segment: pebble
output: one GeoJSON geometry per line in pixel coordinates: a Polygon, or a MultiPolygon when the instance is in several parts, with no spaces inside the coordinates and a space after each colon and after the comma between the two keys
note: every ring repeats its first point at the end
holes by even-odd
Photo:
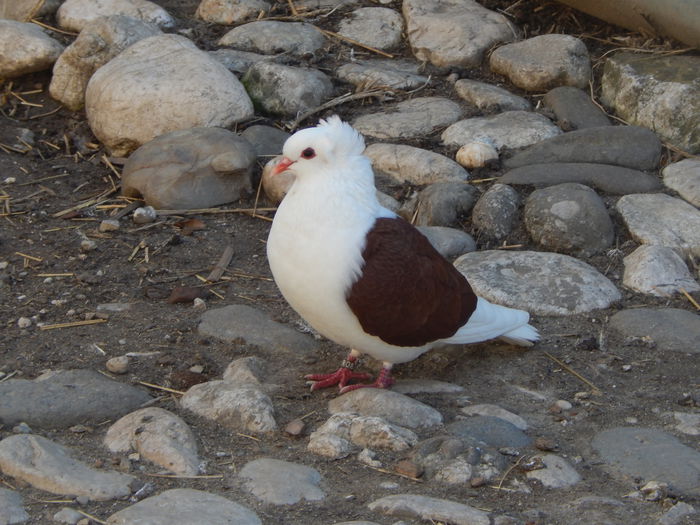
{"type": "Polygon", "coordinates": [[[456,161],[461,165],[468,169],[494,166],[498,166],[498,153],[493,146],[484,142],[477,141],[475,142],[470,142],[460,147],[455,156],[456,161]]]}
{"type": "Polygon", "coordinates": [[[491,404],[477,404],[464,407],[459,411],[468,416],[472,416],[476,415],[496,417],[505,420],[521,430],[527,430],[528,426],[527,422],[522,417],[507,410],[499,406],[491,404]]]}
{"type": "Polygon", "coordinates": [[[20,329],[24,329],[28,328],[32,325],[32,321],[30,318],[24,317],[20,317],[17,321],[17,325],[20,329]]]}
{"type": "Polygon", "coordinates": [[[311,502],[325,499],[326,493],[318,487],[322,477],[317,470],[307,466],[271,458],[260,458],[244,464],[239,473],[239,477],[243,482],[244,488],[260,501],[274,505],[291,505],[303,500],[311,502]]]}
{"type": "Polygon", "coordinates": [[[530,471],[525,475],[529,479],[535,479],[540,481],[546,488],[564,488],[572,486],[580,482],[582,478],[574,468],[563,458],[557,455],[551,454],[541,455],[534,458],[540,458],[544,465],[544,468],[530,471]]]}
{"type": "Polygon", "coordinates": [[[368,506],[370,510],[377,511],[390,516],[407,517],[432,521],[440,521],[458,525],[489,525],[491,521],[488,513],[470,506],[452,501],[414,494],[400,494],[387,496],[371,502],[368,506]]]}
{"type": "Polygon", "coordinates": [[[124,374],[128,372],[129,366],[129,357],[125,355],[109,358],[105,365],[108,371],[117,374],[124,374]]]}
{"type": "Polygon", "coordinates": [[[63,507],[61,510],[53,515],[53,520],[57,522],[66,524],[71,525],[76,525],[84,516],[77,511],[69,507],[63,507]]]}
{"type": "Polygon", "coordinates": [[[101,221],[98,230],[103,233],[116,231],[120,229],[120,223],[118,219],[106,219],[101,221]]]}
{"type": "Polygon", "coordinates": [[[147,224],[155,221],[157,217],[157,213],[154,207],[150,206],[146,206],[144,207],[140,207],[135,210],[133,214],[132,219],[136,224],[147,224]]]}

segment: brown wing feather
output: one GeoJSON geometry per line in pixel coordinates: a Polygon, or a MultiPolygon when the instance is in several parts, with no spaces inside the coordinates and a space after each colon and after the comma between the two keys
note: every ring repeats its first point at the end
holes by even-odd
{"type": "Polygon", "coordinates": [[[399,346],[420,346],[433,341],[451,336],[466,323],[476,307],[477,298],[465,278],[435,250],[425,236],[402,218],[379,218],[368,233],[366,246],[363,251],[364,264],[362,275],[352,286],[347,297],[348,304],[365,331],[380,338],[387,343],[399,346]]]}

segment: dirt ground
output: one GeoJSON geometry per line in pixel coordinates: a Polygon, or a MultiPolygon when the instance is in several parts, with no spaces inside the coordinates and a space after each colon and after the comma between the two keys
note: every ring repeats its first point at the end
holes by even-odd
{"type": "MultiPolygon", "coordinates": [[[[242,303],[267,312],[276,320],[294,325],[300,320],[282,299],[271,277],[264,251],[272,212],[259,212],[260,218],[239,212],[159,217],[155,224],[140,226],[125,218],[119,231],[100,234],[98,224],[127,205],[118,195],[118,175],[103,161],[104,151],[90,132],[84,113],[67,111],[48,96],[49,72],[30,75],[0,84],[0,144],[11,144],[18,128],[28,128],[35,133],[35,145],[25,153],[9,150],[0,153],[0,260],[10,264],[0,272],[0,373],[31,379],[45,370],[86,368],[105,372],[106,359],[132,351],[152,354],[133,359],[128,372],[114,379],[135,384],[144,382],[181,391],[197,380],[219,379],[228,362],[241,356],[260,355],[271,364],[273,381],[284,385],[274,398],[279,426],[303,415],[310,431],[327,419],[326,401],[337,394],[334,390],[310,393],[301,377],[306,373],[336,369],[346,350],[325,341],[315,358],[275,355],[264,349],[242,344],[228,344],[199,336],[196,327],[201,312],[186,304],[169,304],[166,299],[175,286],[201,286],[208,309],[242,303]],[[40,330],[36,323],[56,324],[101,318],[96,305],[114,302],[132,304],[129,310],[111,314],[100,324],[40,330]],[[234,248],[234,256],[221,281],[210,285],[202,282],[228,245],[234,248]],[[188,234],[181,221],[196,217],[203,227],[188,234]],[[85,237],[97,243],[93,251],[80,250],[85,237]],[[32,326],[22,331],[18,326],[20,316],[32,319],[32,326]],[[94,203],[66,215],[61,213],[89,201],[94,203]],[[188,370],[197,364],[203,368],[200,376],[188,370]]],[[[589,444],[594,434],[635,417],[639,425],[665,429],[671,420],[663,413],[687,409],[687,393],[698,392],[697,355],[665,352],[641,343],[626,344],[607,332],[606,321],[618,309],[645,306],[665,306],[694,310],[685,298],[657,299],[623,291],[623,300],[613,308],[565,318],[533,317],[543,340],[529,351],[494,343],[430,352],[414,362],[396,368],[396,378],[432,378],[459,384],[473,403],[495,403],[535,421],[528,435],[554,439],[558,452],[573,461],[585,480],[571,489],[559,491],[531,485],[531,494],[481,487],[450,487],[431,482],[419,482],[365,467],[352,457],[330,462],[306,452],[308,437],[292,438],[283,433],[262,437],[239,435],[178,408],[177,395],[152,387],[158,406],[175,411],[193,427],[209,474],[221,477],[176,480],[147,476],[156,493],[168,488],[191,487],[227,496],[254,509],[266,524],[319,524],[358,519],[390,524],[397,520],[372,514],[365,505],[387,492],[378,488],[386,480],[398,483],[397,493],[407,492],[455,500],[500,514],[540,509],[546,512],[581,496],[594,494],[619,499],[635,488],[635,481],[612,478],[598,463],[589,444]],[[262,505],[239,489],[234,473],[247,462],[263,455],[302,463],[320,470],[328,497],[319,503],[279,507],[262,505]],[[591,392],[591,387],[551,359],[549,353],[589,380],[602,392],[567,412],[555,415],[516,386],[573,402],[576,392],[591,392]]],[[[482,2],[493,9],[510,7],[513,20],[528,36],[555,31],[583,36],[594,58],[615,47],[644,40],[553,3],[492,1],[482,2]]],[[[118,461],[100,444],[110,421],[81,432],[39,430],[41,434],[79,450],[80,460],[110,466],[118,461]]],[[[156,0],[178,19],[178,29],[191,29],[194,41],[203,49],[214,49],[216,39],[230,28],[212,26],[193,19],[197,1],[156,0]]],[[[586,260],[621,288],[622,257],[637,247],[616,217],[617,250],[586,260]]],[[[24,487],[32,523],[46,523],[62,505],[45,501],[62,499],[24,487]]],[[[440,410],[448,423],[459,413],[454,396],[425,395],[417,397],[440,410]]],[[[350,48],[333,41],[315,66],[331,71],[350,48]]],[[[81,509],[103,520],[128,502],[90,503],[81,509]]],[[[345,118],[376,110],[379,101],[338,107],[338,113],[345,118]]],[[[435,85],[420,94],[452,94],[442,72],[435,72],[435,85]]],[[[522,228],[505,240],[509,244],[537,250],[522,228]]],[[[675,501],[674,495],[662,502],[646,504],[641,517],[658,513],[675,501]]],[[[456,71],[465,78],[498,80],[485,69],[456,71]]],[[[254,195],[224,208],[249,208],[266,205],[254,195]]],[[[493,247],[481,240],[466,216],[460,226],[476,237],[480,249],[493,247]]],[[[443,153],[438,134],[416,143],[443,153]]],[[[380,454],[388,471],[404,455],[380,454]]],[[[334,31],[339,13],[317,23],[334,31]]],[[[259,118],[238,128],[257,123],[283,124],[273,119],[259,118]]],[[[397,197],[405,196],[411,188],[388,188],[397,197]]],[[[508,475],[523,480],[524,474],[516,468],[508,475]]],[[[11,428],[0,428],[0,438],[11,435],[11,428]]],[[[158,473],[157,467],[146,464],[145,473],[158,473]]],[[[667,151],[663,163],[679,159],[667,151]]],[[[368,360],[367,367],[376,372],[378,365],[368,360]]],[[[532,523],[556,523],[550,518],[532,523]]],[[[339,86],[337,95],[349,90],[339,86]]],[[[608,206],[616,200],[605,196],[608,206]]]]}

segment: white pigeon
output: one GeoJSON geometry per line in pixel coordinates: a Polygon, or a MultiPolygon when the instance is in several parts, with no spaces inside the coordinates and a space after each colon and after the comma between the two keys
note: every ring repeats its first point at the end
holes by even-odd
{"type": "Polygon", "coordinates": [[[267,244],[267,255],[274,279],[284,297],[294,310],[321,334],[352,351],[335,373],[305,376],[313,381],[312,390],[338,384],[343,392],[364,387],[388,388],[393,382],[390,371],[394,364],[411,361],[437,345],[473,343],[500,337],[514,344],[529,346],[539,339],[538,331],[530,325],[528,312],[493,304],[475,295],[465,277],[435,250],[425,236],[409,223],[378,203],[370,160],[363,153],[365,146],[361,135],[337,116],[332,116],[315,127],[298,131],[284,143],[282,159],[274,170],[275,175],[288,170],[296,174],[296,180],[276,211],[267,244]],[[353,372],[359,357],[366,353],[384,363],[377,380],[369,384],[348,384],[351,380],[368,379],[370,375],[353,372]]]}

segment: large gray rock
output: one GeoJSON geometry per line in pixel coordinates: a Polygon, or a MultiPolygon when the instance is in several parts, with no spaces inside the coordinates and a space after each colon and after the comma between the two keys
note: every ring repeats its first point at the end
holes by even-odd
{"type": "Polygon", "coordinates": [[[63,0],[44,0],[39,7],[37,0],[0,0],[0,19],[16,20],[22,22],[29,22],[31,18],[39,18],[50,14],[54,14],[63,0]]]}
{"type": "Polygon", "coordinates": [[[266,503],[277,505],[291,505],[303,500],[310,501],[318,501],[325,498],[325,492],[318,487],[321,480],[321,475],[317,470],[307,466],[271,458],[261,458],[245,463],[238,475],[244,483],[244,487],[258,499],[266,503]]]}
{"type": "Polygon", "coordinates": [[[431,184],[418,193],[415,197],[406,203],[401,211],[402,215],[408,220],[413,219],[414,225],[425,226],[453,226],[461,215],[468,213],[476,202],[478,190],[470,185],[458,182],[444,182],[431,184]]]}
{"type": "Polygon", "coordinates": [[[67,30],[79,32],[87,25],[101,17],[119,14],[139,19],[145,22],[154,24],[163,28],[169,28],[175,25],[174,19],[162,8],[153,2],[146,0],[66,0],[57,10],[57,20],[60,27],[67,30]]]}
{"type": "Polygon", "coordinates": [[[624,196],[617,202],[617,208],[632,236],[640,242],[647,244],[656,244],[673,248],[683,256],[688,252],[700,258],[700,211],[683,200],[663,194],[633,194],[624,196]]]}
{"type": "Polygon", "coordinates": [[[289,138],[290,134],[273,126],[259,125],[253,125],[241,132],[241,136],[250,142],[258,156],[268,156],[277,155],[281,153],[285,141],[289,138]]]}
{"type": "Polygon", "coordinates": [[[298,22],[287,22],[272,20],[265,20],[247,23],[234,28],[223,36],[217,43],[222,46],[230,46],[241,50],[265,54],[273,54],[284,53],[294,56],[303,56],[312,55],[322,47],[326,40],[323,34],[310,24],[298,22]]]}
{"type": "Polygon", "coordinates": [[[382,7],[367,7],[357,9],[341,21],[338,28],[339,34],[371,47],[384,50],[390,49],[398,45],[401,41],[401,37],[404,25],[402,16],[393,9],[382,7]]]}
{"type": "Polygon", "coordinates": [[[601,198],[590,188],[581,184],[567,183],[536,190],[527,199],[524,210],[525,225],[531,237],[544,248],[554,251],[572,254],[578,256],[590,256],[610,247],[614,239],[614,227],[605,205],[601,198]]]}
{"type": "Polygon", "coordinates": [[[695,292],[700,290],[700,285],[694,280],[682,258],[670,247],[655,245],[642,245],[624,258],[624,267],[623,284],[630,289],[643,293],[663,297],[668,297],[684,290],[688,292],[695,292]]]}
{"type": "Polygon", "coordinates": [[[461,120],[449,126],[440,136],[444,145],[460,147],[466,143],[480,141],[492,144],[497,149],[526,147],[546,139],[560,134],[561,130],[548,119],[542,115],[526,111],[508,111],[489,117],[477,117],[461,120]]]}
{"type": "Polygon", "coordinates": [[[41,436],[26,434],[19,434],[0,440],[0,469],[4,474],[21,480],[38,489],[57,494],[75,496],[83,496],[95,501],[103,501],[123,498],[130,495],[132,491],[138,484],[137,479],[132,476],[112,471],[94,469],[73,458],[68,449],[41,436]]]}
{"type": "Polygon", "coordinates": [[[676,191],[683,199],[697,207],[700,208],[700,159],[692,159],[688,158],[672,164],[667,165],[662,172],[664,185],[676,191]]]}
{"type": "Polygon", "coordinates": [[[426,236],[435,249],[444,257],[449,259],[476,250],[476,243],[472,237],[467,233],[459,229],[441,226],[418,226],[417,228],[422,234],[426,236]]]}
{"type": "Polygon", "coordinates": [[[489,446],[497,448],[508,447],[516,448],[528,446],[532,440],[521,430],[510,422],[498,417],[480,415],[458,420],[450,424],[447,428],[450,434],[477,444],[484,443],[489,446]]]}
{"type": "Polygon", "coordinates": [[[609,328],[624,337],[637,340],[643,338],[651,339],[655,342],[660,351],[669,351],[700,353],[700,347],[697,343],[700,339],[700,316],[689,311],[672,308],[635,308],[621,311],[610,317],[609,328]]]}
{"type": "Polygon", "coordinates": [[[491,521],[488,513],[468,505],[452,501],[414,494],[398,494],[383,497],[368,504],[370,510],[382,512],[384,514],[397,517],[407,517],[436,522],[443,522],[458,525],[489,525],[491,521]]]}
{"type": "Polygon", "coordinates": [[[693,154],[700,153],[700,128],[697,117],[700,112],[700,56],[658,56],[625,52],[615,54],[607,59],[603,70],[601,100],[627,122],[652,129],[663,138],[679,148],[693,154]]]}
{"type": "Polygon", "coordinates": [[[523,251],[519,252],[505,252],[497,249],[466,254],[458,258],[453,265],[467,277],[476,294],[496,303],[511,307],[524,309],[532,313],[543,315],[570,315],[608,307],[621,298],[621,294],[611,282],[590,265],[566,255],[544,252],[523,251]]]}
{"type": "Polygon", "coordinates": [[[533,164],[552,163],[586,163],[609,164],[640,170],[652,170],[657,168],[660,158],[662,145],[656,134],[644,128],[633,126],[603,126],[594,128],[588,128],[570,132],[550,138],[532,146],[508,159],[504,163],[505,167],[512,168],[533,164]]]}
{"type": "Polygon", "coordinates": [[[10,426],[21,422],[40,428],[64,428],[81,423],[97,423],[120,416],[137,408],[152,399],[147,393],[132,386],[111,380],[99,373],[89,370],[68,370],[45,374],[34,380],[12,379],[0,383],[0,421],[10,426]]]}
{"type": "Polygon", "coordinates": [[[335,70],[335,76],[342,81],[350,83],[365,90],[375,88],[384,87],[407,90],[416,88],[428,83],[428,77],[419,74],[419,64],[412,61],[393,59],[374,59],[345,63],[335,70]]]}
{"type": "Polygon", "coordinates": [[[661,189],[661,185],[657,177],[638,170],[605,164],[565,162],[542,164],[532,164],[512,169],[506,172],[500,179],[501,183],[516,185],[548,186],[565,183],[580,183],[610,194],[619,195],[657,191],[661,189]]]}
{"type": "Polygon", "coordinates": [[[31,72],[42,71],[51,67],[63,51],[63,45],[51,37],[35,24],[9,20],[0,19],[0,78],[12,78],[21,76],[31,72]]]}
{"type": "Polygon", "coordinates": [[[498,240],[504,238],[512,231],[520,203],[519,193],[506,184],[496,183],[483,194],[476,203],[472,212],[472,223],[479,231],[489,239],[498,240]]]}
{"type": "Polygon", "coordinates": [[[607,116],[597,105],[593,103],[588,93],[574,86],[559,86],[547,92],[543,99],[544,104],[555,113],[558,125],[565,130],[573,130],[612,125],[607,116]]]}
{"type": "Polygon", "coordinates": [[[455,90],[460,97],[469,102],[478,108],[487,111],[531,110],[531,105],[529,101],[502,88],[488,83],[467,79],[460,79],[455,84],[455,90]]]}
{"type": "Polygon", "coordinates": [[[166,133],[143,145],[128,158],[122,173],[122,194],[131,197],[143,198],[146,204],[158,209],[193,209],[206,208],[238,200],[251,190],[251,174],[257,157],[252,145],[245,139],[228,130],[219,128],[193,128],[166,133]]]}
{"type": "Polygon", "coordinates": [[[253,113],[253,104],[238,79],[220,63],[198,48],[187,38],[171,33],[142,39],[97,70],[88,83],[85,102],[88,121],[95,136],[103,142],[114,156],[123,156],[156,137],[168,132],[196,127],[225,127],[249,118],[253,113]]]}
{"type": "Polygon", "coordinates": [[[479,66],[485,53],[496,44],[503,42],[509,42],[517,38],[517,31],[502,14],[486,9],[473,0],[404,0],[402,7],[404,17],[406,21],[406,30],[411,48],[416,58],[421,61],[428,61],[439,67],[464,66],[479,66]]]}
{"type": "Polygon", "coordinates": [[[134,525],[138,524],[159,525],[184,525],[198,523],[212,525],[262,525],[261,521],[255,513],[246,507],[221,496],[198,490],[183,488],[167,490],[155,496],[150,497],[117,512],[111,515],[107,521],[107,525],[134,525]]]}
{"type": "Polygon", "coordinates": [[[223,48],[216,50],[208,51],[208,54],[227,68],[228,70],[237,75],[244,75],[252,65],[261,61],[267,61],[284,62],[283,57],[270,55],[266,55],[229,48],[223,48]]]}
{"type": "Polygon", "coordinates": [[[0,524],[5,525],[15,525],[29,520],[30,518],[29,514],[25,511],[23,504],[23,499],[20,493],[15,491],[0,487],[0,524]]]}
{"type": "Polygon", "coordinates": [[[700,452],[683,444],[670,434],[656,429],[635,427],[617,427],[598,433],[593,439],[592,446],[603,460],[616,475],[623,477],[641,478],[644,482],[655,481],[668,483],[672,488],[682,494],[697,496],[700,492],[700,452]]]}
{"type": "Polygon", "coordinates": [[[372,160],[372,166],[376,175],[389,177],[393,183],[400,184],[407,183],[418,186],[440,182],[451,182],[466,181],[470,174],[453,160],[443,155],[424,149],[406,145],[396,144],[376,143],[367,147],[363,153],[372,160]]]}
{"type": "Polygon", "coordinates": [[[195,16],[205,21],[217,24],[230,25],[239,23],[247,20],[256,18],[260,15],[261,11],[268,12],[271,7],[271,3],[265,0],[230,0],[226,2],[219,0],[201,0],[196,12],[195,16]]]}

